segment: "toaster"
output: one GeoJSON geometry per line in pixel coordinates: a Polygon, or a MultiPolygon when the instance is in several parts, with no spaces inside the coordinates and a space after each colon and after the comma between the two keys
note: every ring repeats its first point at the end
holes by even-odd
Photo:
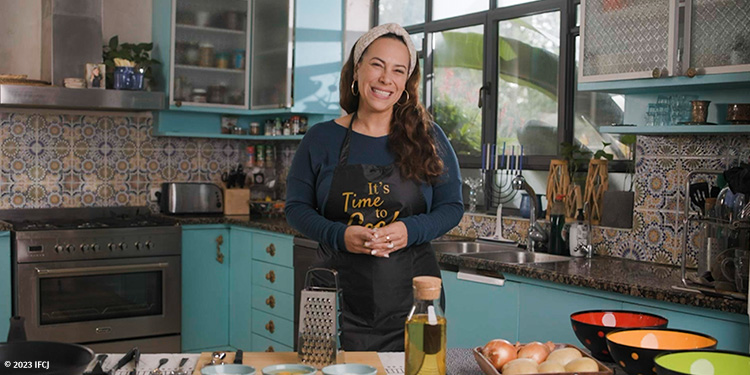
{"type": "Polygon", "coordinates": [[[167,214],[214,214],[223,213],[223,202],[222,191],[220,187],[211,183],[163,183],[161,186],[161,191],[159,195],[159,204],[161,212],[167,214]]]}

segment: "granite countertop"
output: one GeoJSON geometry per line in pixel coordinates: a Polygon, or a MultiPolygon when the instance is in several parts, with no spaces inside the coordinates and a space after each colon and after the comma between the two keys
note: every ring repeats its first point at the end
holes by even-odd
{"type": "MultiPolygon", "coordinates": [[[[673,289],[673,285],[682,285],[680,267],[630,260],[619,258],[598,256],[591,259],[573,258],[568,262],[525,264],[519,265],[442,253],[438,253],[438,260],[441,264],[495,272],[508,273],[535,279],[574,286],[584,287],[638,297],[741,314],[747,314],[747,302],[739,300],[673,289]]],[[[228,224],[271,231],[295,236],[301,234],[289,226],[284,218],[251,219],[247,216],[206,216],[202,217],[180,216],[169,216],[184,225],[199,224],[228,224]]]]}

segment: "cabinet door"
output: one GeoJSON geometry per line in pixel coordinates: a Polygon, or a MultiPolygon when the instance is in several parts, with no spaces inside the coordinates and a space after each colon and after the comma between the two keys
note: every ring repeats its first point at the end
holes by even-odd
{"type": "Polygon", "coordinates": [[[689,61],[689,66],[683,66],[684,69],[693,68],[699,73],[709,74],[716,73],[745,72],[750,71],[750,17],[750,2],[746,0],[692,0],[686,2],[685,40],[690,44],[685,53],[686,61],[689,61]]]}
{"type": "Polygon", "coordinates": [[[183,227],[182,236],[182,346],[183,352],[203,348],[224,346],[229,344],[229,287],[229,231],[225,229],[207,229],[183,227]],[[223,263],[217,262],[217,246],[223,255],[223,263]]]}
{"type": "Polygon", "coordinates": [[[10,237],[8,232],[0,232],[0,337],[4,337],[7,333],[9,329],[9,320],[11,316],[12,296],[11,262],[10,243],[10,237]]]}
{"type": "Polygon", "coordinates": [[[458,279],[458,272],[445,271],[441,271],[445,293],[447,328],[447,344],[449,348],[470,348],[483,345],[492,339],[501,338],[514,342],[517,338],[519,283],[508,281],[502,286],[458,279]]]}
{"type": "Polygon", "coordinates": [[[248,351],[252,346],[251,338],[252,316],[252,245],[253,231],[241,228],[233,227],[231,231],[230,247],[231,255],[229,289],[230,294],[229,307],[230,315],[229,328],[229,342],[231,346],[248,351]]]}
{"type": "Polygon", "coordinates": [[[670,38],[676,28],[674,0],[641,0],[635,1],[603,0],[582,0],[583,15],[581,21],[581,51],[579,71],[579,82],[589,82],[626,79],[649,78],[655,71],[662,76],[674,74],[674,38],[670,38]]]}
{"type": "Polygon", "coordinates": [[[251,109],[282,108],[292,107],[292,70],[294,31],[294,0],[253,0],[253,15],[251,85],[251,109]]]}
{"type": "Polygon", "coordinates": [[[599,309],[621,309],[622,303],[618,301],[581,294],[551,287],[527,284],[521,284],[519,295],[520,302],[518,331],[519,335],[519,341],[523,342],[538,341],[544,342],[551,341],[558,343],[569,343],[575,345],[580,345],[570,323],[570,315],[576,311],[599,309]]]}

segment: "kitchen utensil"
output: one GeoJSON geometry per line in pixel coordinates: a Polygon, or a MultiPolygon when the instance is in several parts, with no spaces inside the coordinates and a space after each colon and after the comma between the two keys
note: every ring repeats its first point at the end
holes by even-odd
{"type": "Polygon", "coordinates": [[[340,292],[337,271],[323,268],[313,268],[307,271],[305,278],[305,287],[301,292],[300,298],[298,356],[300,362],[321,368],[331,364],[343,362],[344,356],[343,350],[340,346],[340,328],[338,319],[340,315],[340,292]],[[313,286],[311,279],[315,272],[330,273],[331,278],[318,279],[326,286],[313,286]],[[331,287],[331,281],[333,281],[333,287],[331,287]]]}
{"type": "Polygon", "coordinates": [[[240,348],[236,353],[233,362],[235,364],[242,364],[243,360],[243,352],[240,348]]]}
{"type": "Polygon", "coordinates": [[[167,214],[188,214],[192,213],[199,214],[223,213],[223,199],[221,187],[211,183],[172,183],[162,183],[159,198],[159,204],[161,212],[167,214]]]}
{"type": "Polygon", "coordinates": [[[108,356],[107,354],[99,354],[96,358],[96,363],[94,367],[91,371],[87,372],[84,372],[83,375],[107,375],[107,371],[105,373],[102,367],[104,363],[104,362],[108,356]]]}
{"type": "Polygon", "coordinates": [[[168,362],[168,359],[166,358],[161,358],[157,367],[151,371],[151,374],[154,375],[161,375],[163,372],[160,370],[161,366],[162,366],[168,362]]]}
{"type": "Polygon", "coordinates": [[[689,194],[691,202],[701,213],[701,214],[705,214],[705,200],[710,194],[709,186],[707,182],[698,182],[690,185],[689,188],[689,194]]]}
{"type": "Polygon", "coordinates": [[[314,367],[300,364],[278,364],[278,365],[265,366],[262,370],[262,375],[275,375],[287,373],[293,373],[297,375],[313,375],[316,373],[316,369],[314,367]]]}
{"type": "Polygon", "coordinates": [[[185,357],[183,358],[182,358],[178,365],[178,366],[177,370],[170,371],[167,375],[188,375],[188,374],[183,368],[183,367],[189,359],[190,358],[185,357]]]}
{"type": "Polygon", "coordinates": [[[250,366],[237,364],[224,364],[220,366],[211,366],[205,367],[201,369],[201,374],[204,375],[225,374],[238,375],[254,375],[256,372],[255,368],[250,366]]]}
{"type": "Polygon", "coordinates": [[[140,357],[140,351],[136,348],[135,354],[133,360],[134,362],[133,369],[130,373],[130,375],[136,375],[139,363],[140,357]]]}
{"type": "Polygon", "coordinates": [[[226,356],[226,352],[213,352],[212,355],[211,365],[214,365],[223,364],[223,360],[226,356]]]}
{"type": "Polygon", "coordinates": [[[121,368],[131,361],[135,356],[136,352],[138,352],[138,348],[137,347],[133,347],[120,359],[112,369],[110,369],[110,373],[114,373],[121,368]]]}
{"type": "Polygon", "coordinates": [[[679,375],[702,374],[750,374],[750,355],[746,353],[718,350],[696,350],[694,351],[685,351],[673,353],[664,353],[655,357],[654,361],[657,375],[679,375]]]}
{"type": "Polygon", "coordinates": [[[371,366],[363,364],[351,363],[345,364],[337,364],[324,367],[321,371],[325,375],[376,375],[377,369],[371,366]]]}
{"type": "Polygon", "coordinates": [[[589,310],[572,313],[570,319],[575,334],[582,344],[591,351],[592,356],[600,360],[607,362],[612,362],[612,357],[610,356],[604,336],[611,331],[624,328],[638,328],[642,327],[659,328],[665,328],[668,323],[667,319],[658,315],[635,311],[615,310],[589,310]]]}
{"type": "Polygon", "coordinates": [[[614,360],[621,365],[626,372],[631,375],[644,374],[655,374],[654,367],[654,358],[659,354],[669,351],[679,350],[712,349],[716,347],[717,340],[711,336],[700,333],[683,330],[668,329],[635,328],[633,329],[625,329],[611,332],[605,336],[609,351],[614,360]]]}
{"type": "Polygon", "coordinates": [[[723,276],[730,281],[734,281],[735,289],[741,293],[748,293],[748,279],[750,272],[750,252],[746,250],[737,248],[739,249],[730,249],[729,252],[733,251],[734,255],[730,257],[725,257],[721,263],[721,271],[723,276]]]}

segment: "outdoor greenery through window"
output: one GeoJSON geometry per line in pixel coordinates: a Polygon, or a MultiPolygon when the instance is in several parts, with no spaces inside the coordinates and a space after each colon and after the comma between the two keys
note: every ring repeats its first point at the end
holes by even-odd
{"type": "Polygon", "coordinates": [[[604,142],[613,144],[605,149],[618,159],[628,159],[627,148],[618,143],[617,137],[599,133],[597,127],[623,121],[624,97],[617,95],[576,91],[576,79],[579,0],[421,0],[375,0],[376,23],[398,22],[411,33],[418,48],[425,47],[420,53],[424,83],[422,97],[437,122],[447,134],[464,168],[479,168],[482,143],[495,143],[499,147],[524,146],[524,153],[529,159],[526,168],[546,170],[550,159],[559,155],[561,142],[575,143],[593,152],[602,148],[604,142]]]}

